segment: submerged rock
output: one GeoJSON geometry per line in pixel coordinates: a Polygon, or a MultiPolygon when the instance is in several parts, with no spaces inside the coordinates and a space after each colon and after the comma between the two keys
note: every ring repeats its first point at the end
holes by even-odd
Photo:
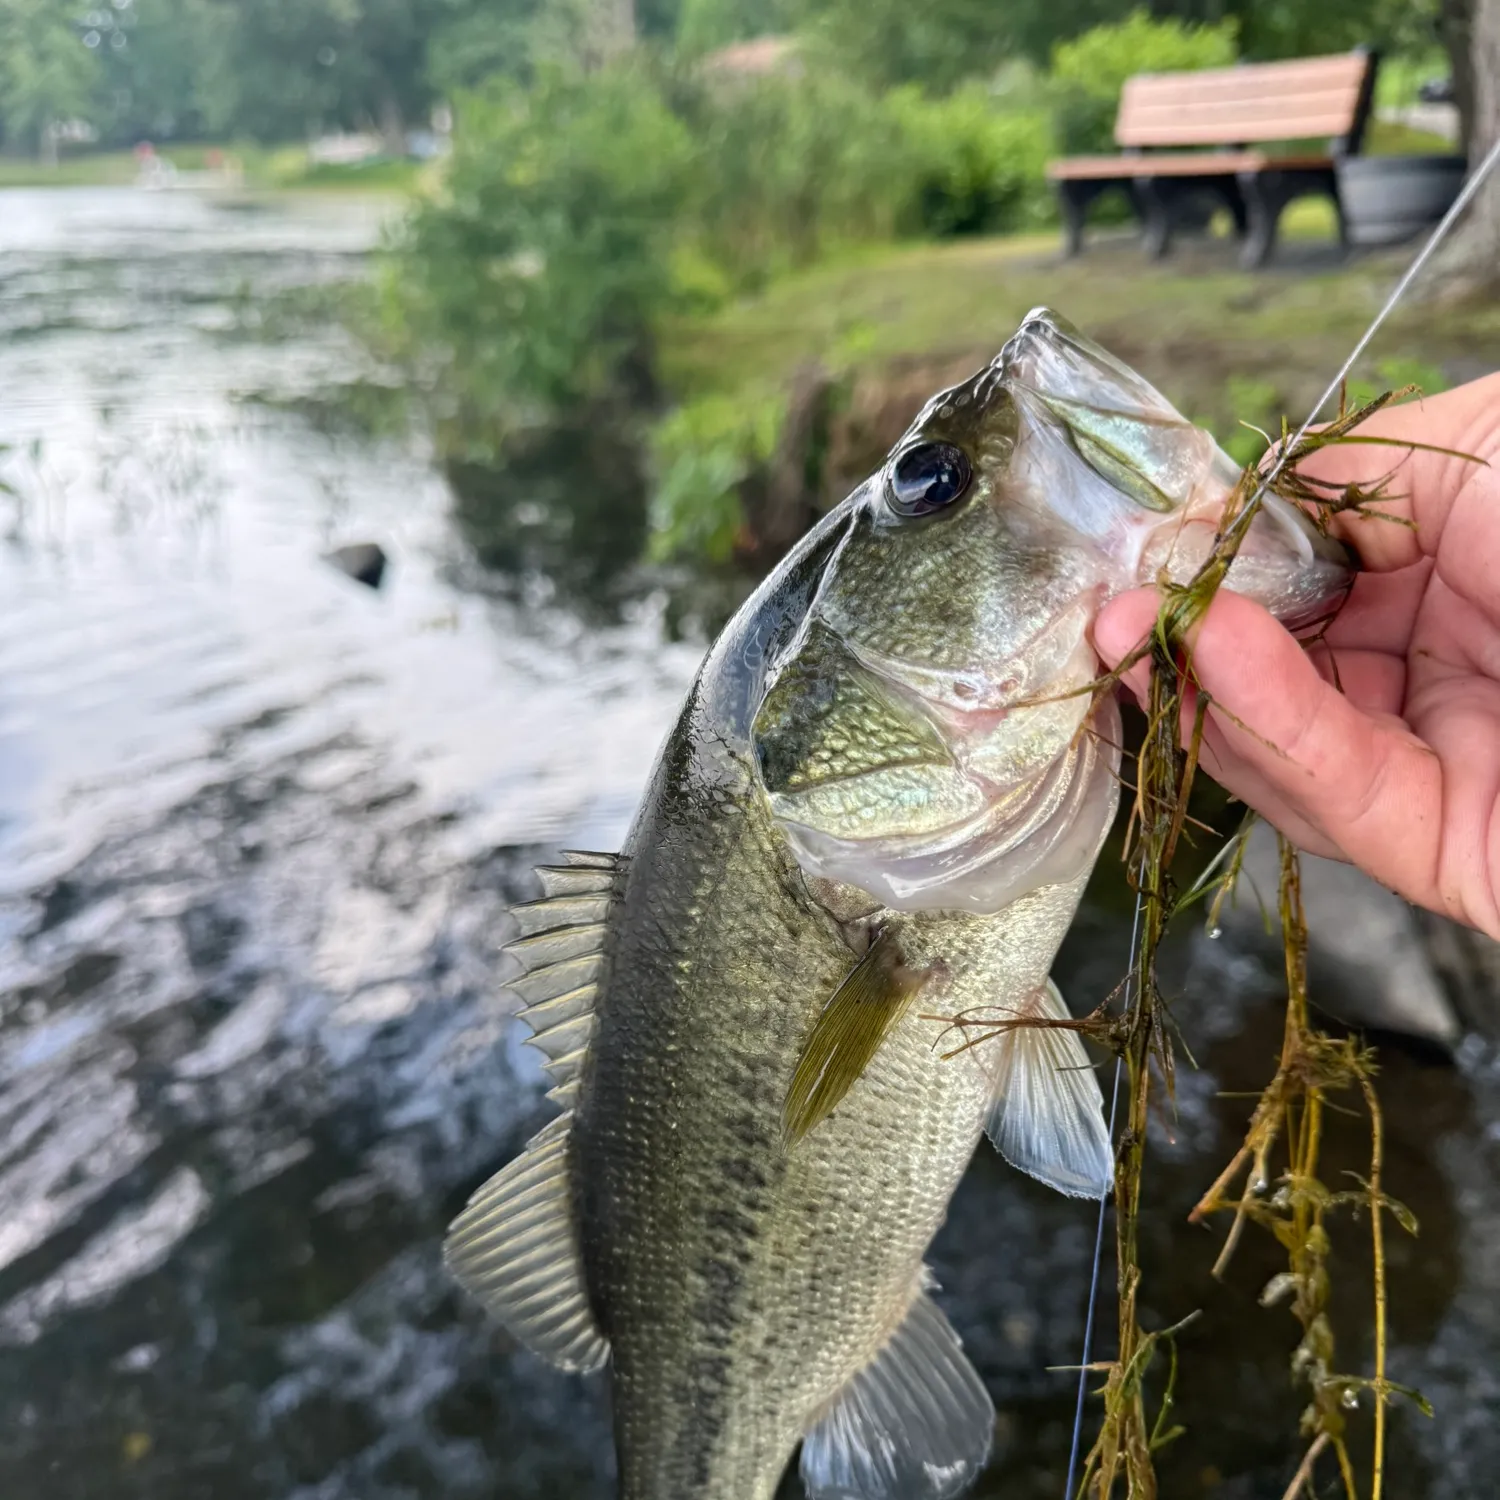
{"type": "Polygon", "coordinates": [[[324,559],[351,578],[373,589],[377,589],[381,586],[388,561],[386,553],[378,544],[367,542],[341,546],[326,554],[324,559]]]}
{"type": "MultiPolygon", "coordinates": [[[[1301,866],[1301,885],[1309,939],[1309,995],[1320,1010],[1349,1026],[1397,1033],[1449,1049],[1458,1041],[1462,1028],[1447,987],[1424,938],[1424,921],[1407,902],[1348,864],[1304,854],[1301,866]]],[[[1250,834],[1237,900],[1224,912],[1224,923],[1253,942],[1257,933],[1269,950],[1282,951],[1278,916],[1279,858],[1274,830],[1259,822],[1250,834]]]]}

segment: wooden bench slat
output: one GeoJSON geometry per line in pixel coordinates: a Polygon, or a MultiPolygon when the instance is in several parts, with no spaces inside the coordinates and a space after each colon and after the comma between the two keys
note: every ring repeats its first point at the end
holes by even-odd
{"type": "Polygon", "coordinates": [[[1361,92],[1362,76],[1344,73],[1313,79],[1270,81],[1258,80],[1255,68],[1245,67],[1226,77],[1220,75],[1210,78],[1197,74],[1138,76],[1126,82],[1121,95],[1121,107],[1126,112],[1141,107],[1210,101],[1275,99],[1288,100],[1324,94],[1353,98],[1361,92]]]}
{"type": "Polygon", "coordinates": [[[1292,117],[1270,113],[1262,115],[1236,114],[1209,128],[1201,122],[1188,121],[1180,123],[1164,121],[1141,126],[1117,137],[1122,147],[1173,147],[1248,144],[1282,140],[1334,138],[1342,136],[1349,129],[1347,112],[1292,117]]]}
{"type": "Polygon", "coordinates": [[[1328,58],[1306,59],[1275,63],[1245,64],[1230,67],[1192,71],[1134,75],[1125,83],[1122,98],[1136,94],[1194,92],[1208,90],[1248,93],[1257,91],[1281,94],[1304,88],[1314,90],[1342,84],[1357,88],[1362,82],[1368,67],[1368,57],[1352,52],[1328,58]]]}
{"type": "Polygon", "coordinates": [[[1047,176],[1053,180],[1089,180],[1147,178],[1165,176],[1224,176],[1246,171],[1327,169],[1333,165],[1333,158],[1325,154],[1299,154],[1275,155],[1258,152],[1188,152],[1156,154],[1145,156],[1115,155],[1071,157],[1054,161],[1047,166],[1047,176]]]}

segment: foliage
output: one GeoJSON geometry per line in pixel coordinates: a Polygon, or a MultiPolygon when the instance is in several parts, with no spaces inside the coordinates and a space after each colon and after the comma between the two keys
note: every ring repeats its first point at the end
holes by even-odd
{"type": "Polygon", "coordinates": [[[911,180],[906,218],[907,224],[935,237],[1021,229],[1048,222],[1054,207],[1044,174],[1046,162],[1055,154],[1051,121],[1043,111],[1001,111],[986,88],[972,83],[941,100],[930,100],[911,87],[894,92],[888,101],[906,144],[911,180]]]}
{"type": "Polygon", "coordinates": [[[898,119],[873,95],[838,73],[817,73],[804,79],[772,77],[723,92],[707,91],[687,100],[686,112],[699,148],[697,233],[706,252],[744,284],[754,284],[789,266],[807,263],[836,243],[890,236],[899,219],[903,148],[898,119]]]}
{"type": "Polygon", "coordinates": [[[778,33],[786,29],[795,12],[794,0],[682,0],[676,28],[676,44],[684,55],[693,56],[752,37],[778,33]]]}
{"type": "Polygon", "coordinates": [[[1195,70],[1233,63],[1236,53],[1236,23],[1231,19],[1213,26],[1154,19],[1144,10],[1133,11],[1126,19],[1097,27],[1053,48],[1052,75],[1056,91],[1059,144],[1066,153],[1110,150],[1119,95],[1127,79],[1139,73],[1195,70]]]}
{"type": "Polygon", "coordinates": [[[403,232],[387,277],[388,328],[407,355],[427,364],[427,380],[450,403],[440,415],[465,445],[491,446],[542,409],[607,399],[649,379],[652,321],[671,303],[670,242],[686,188],[691,141],[645,74],[627,62],[585,79],[548,72],[530,92],[499,86],[464,101],[465,121],[441,196],[418,207],[403,232]]]}
{"type": "Polygon", "coordinates": [[[728,562],[742,521],[739,489],[757,467],[766,463],[774,450],[784,410],[780,400],[748,400],[711,395],[678,408],[656,425],[651,443],[655,483],[650,512],[651,552],[658,561],[682,557],[714,563],[728,562]]]}
{"type": "Polygon", "coordinates": [[[88,113],[97,81],[99,34],[91,31],[92,45],[87,45],[67,0],[0,0],[0,121],[6,143],[36,149],[56,140],[52,133],[57,126],[88,113]]]}
{"type": "Polygon", "coordinates": [[[990,71],[1006,58],[1013,46],[1005,9],[988,0],[927,0],[921,5],[905,0],[822,0],[804,7],[803,26],[822,43],[826,55],[870,85],[881,87],[914,81],[935,92],[946,90],[964,79],[990,71]]]}

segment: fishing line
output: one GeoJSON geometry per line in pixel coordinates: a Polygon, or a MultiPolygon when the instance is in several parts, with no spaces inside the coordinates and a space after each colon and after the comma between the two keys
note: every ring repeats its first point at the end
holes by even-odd
{"type": "MultiPolygon", "coordinates": [[[[1109,1195],[1101,1195],[1097,1222],[1081,1360],[1064,1500],[1072,1497],[1080,1450],[1093,1334],[1109,1195]]],[[[1108,1136],[1113,1143],[1123,1060],[1116,1054],[1108,1123],[1108,1136]]],[[[1138,889],[1133,920],[1130,950],[1133,955],[1143,906],[1143,893],[1138,889]]],[[[1133,969],[1127,977],[1126,1009],[1131,999],[1133,969]]]]}
{"type": "MultiPolygon", "coordinates": [[[[1289,443],[1282,444],[1271,469],[1262,479],[1250,503],[1241,512],[1241,517],[1253,514],[1254,502],[1263,498],[1328,402],[1339,393],[1355,364],[1400,302],[1500,160],[1500,140],[1496,140],[1381,307],[1289,443]]],[[[1069,1459],[1063,1500],[1072,1500],[1079,1458],[1109,1194],[1103,1195],[1100,1200],[1069,1459]]],[[[1123,1060],[1117,1054],[1111,1095],[1108,1132],[1113,1142],[1123,1060]]],[[[1129,951],[1134,956],[1144,897],[1138,890],[1129,951]]],[[[1126,1009],[1134,998],[1131,989],[1134,971],[1127,976],[1126,1009]]]]}
{"type": "MultiPolygon", "coordinates": [[[[1416,279],[1500,160],[1500,139],[1497,139],[1474,172],[1470,174],[1462,189],[1343,363],[1290,442],[1282,445],[1275,463],[1262,480],[1254,495],[1254,501],[1262,498],[1286,465],[1291,453],[1307,434],[1327,403],[1339,392],[1352,369],[1389,316],[1404,298],[1416,279]]],[[[1249,512],[1249,505],[1241,514],[1249,512]]]]}

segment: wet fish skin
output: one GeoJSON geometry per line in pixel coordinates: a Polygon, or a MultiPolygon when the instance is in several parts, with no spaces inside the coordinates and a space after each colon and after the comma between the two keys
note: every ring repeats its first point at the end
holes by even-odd
{"type": "MultiPolygon", "coordinates": [[[[956,1033],[941,1017],[1066,1016],[1047,978],[1116,807],[1112,706],[1085,728],[1094,663],[1087,630],[1102,599],[1167,567],[1189,567],[1182,539],[1223,501],[1223,456],[1140,379],[1049,315],[1034,315],[986,372],[933,399],[895,453],[934,443],[960,450],[972,478],[950,505],[912,521],[891,508],[888,465],[807,538],[717,640],[661,757],[622,858],[544,875],[555,901],[526,914],[519,985],[571,1112],[480,1192],[449,1238],[449,1262],[520,1338],[570,1369],[613,1361],[616,1436],[623,1500],[770,1500],[800,1439],[805,1487],[819,1500],[950,1500],[985,1464],[994,1425],[991,1403],[932,1301],[921,1259],[983,1129],[1013,1162],[1065,1191],[1097,1196],[1111,1176],[1098,1087],[1072,1032],[1027,1028],[945,1060],[956,1033]],[[789,1146],[783,1111],[810,1034],[876,935],[923,984],[832,1112],[789,1146]]],[[[1285,614],[1326,600],[1339,566],[1286,520],[1261,528],[1258,578],[1285,614]]]]}

